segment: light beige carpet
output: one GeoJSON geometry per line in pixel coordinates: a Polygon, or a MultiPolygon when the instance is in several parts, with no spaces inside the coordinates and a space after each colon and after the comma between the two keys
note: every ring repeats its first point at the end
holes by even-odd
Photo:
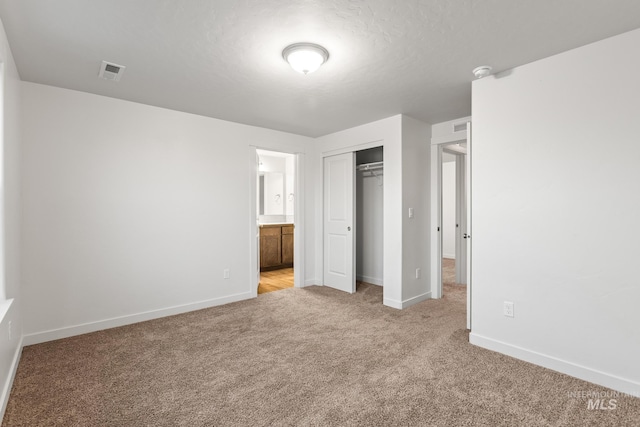
{"type": "Polygon", "coordinates": [[[4,421],[5,426],[261,426],[281,425],[352,426],[445,426],[468,425],[503,426],[635,426],[640,421],[640,399],[618,398],[616,410],[588,410],[588,399],[571,397],[568,393],[602,391],[606,389],[470,345],[465,327],[465,287],[445,285],[445,299],[426,301],[401,311],[382,306],[382,287],[362,284],[354,296],[324,287],[294,288],[262,295],[256,299],[24,348],[4,421]]]}
{"type": "MultiPolygon", "coordinates": [[[[456,280],[455,267],[456,259],[442,258],[442,280],[444,284],[457,285],[456,280]]],[[[457,284],[461,286],[465,286],[466,285],[457,284]]]]}

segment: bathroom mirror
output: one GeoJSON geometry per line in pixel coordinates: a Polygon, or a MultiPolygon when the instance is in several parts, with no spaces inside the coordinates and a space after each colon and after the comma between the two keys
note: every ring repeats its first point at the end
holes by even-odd
{"type": "Polygon", "coordinates": [[[286,195],[284,193],[284,174],[279,172],[261,172],[259,179],[259,215],[285,215],[285,199],[286,195]]]}

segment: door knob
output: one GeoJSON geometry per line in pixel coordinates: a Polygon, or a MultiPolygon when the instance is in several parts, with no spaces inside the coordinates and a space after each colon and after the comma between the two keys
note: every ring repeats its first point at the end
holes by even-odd
{"type": "Polygon", "coordinates": [[[464,239],[467,239],[471,237],[471,236],[466,233],[464,233],[463,236],[464,239]]]}
{"type": "Polygon", "coordinates": [[[347,228],[348,231],[351,231],[351,227],[349,225],[347,228]]]}

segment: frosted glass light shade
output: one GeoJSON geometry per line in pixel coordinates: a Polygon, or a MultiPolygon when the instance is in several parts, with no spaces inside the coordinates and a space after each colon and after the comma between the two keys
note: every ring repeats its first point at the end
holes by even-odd
{"type": "Polygon", "coordinates": [[[298,43],[286,47],[283,51],[283,57],[290,65],[293,69],[301,73],[306,74],[316,71],[323,63],[327,61],[329,54],[327,50],[321,46],[309,43],[298,43]]]}

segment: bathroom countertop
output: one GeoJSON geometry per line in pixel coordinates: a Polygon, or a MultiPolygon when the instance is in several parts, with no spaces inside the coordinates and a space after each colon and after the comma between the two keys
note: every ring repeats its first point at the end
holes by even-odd
{"type": "Polygon", "coordinates": [[[267,226],[288,226],[288,225],[292,226],[295,224],[292,222],[276,222],[272,223],[260,223],[259,225],[260,227],[267,226]]]}

